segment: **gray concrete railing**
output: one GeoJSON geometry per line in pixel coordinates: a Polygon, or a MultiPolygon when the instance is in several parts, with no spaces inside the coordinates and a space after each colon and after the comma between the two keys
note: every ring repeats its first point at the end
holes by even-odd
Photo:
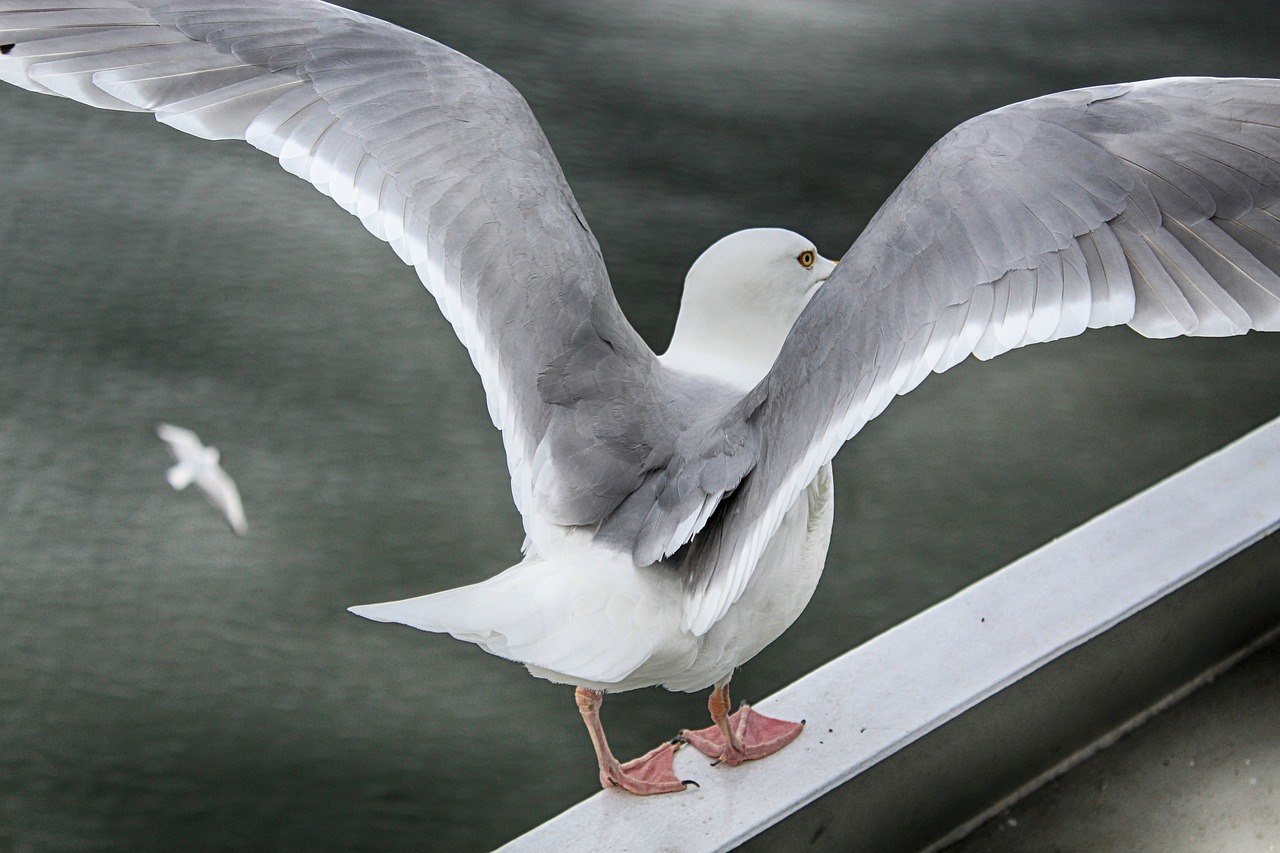
{"type": "Polygon", "coordinates": [[[772,851],[829,847],[865,851],[918,851],[938,848],[984,817],[1076,762],[1219,668],[1280,626],[1280,536],[1266,538],[1280,526],[1280,418],[1257,430],[795,682],[757,705],[768,714],[809,721],[803,737],[775,757],[743,767],[708,769],[706,759],[689,748],[677,754],[676,774],[704,784],[679,795],[645,798],[603,791],[501,848],[505,853],[592,850],[698,853],[740,847],[772,851]]]}

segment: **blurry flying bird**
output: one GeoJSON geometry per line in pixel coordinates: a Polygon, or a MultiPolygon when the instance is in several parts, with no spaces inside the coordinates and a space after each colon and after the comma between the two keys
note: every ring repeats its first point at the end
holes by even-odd
{"type": "Polygon", "coordinates": [[[222,511],[234,532],[242,536],[247,532],[247,524],[238,490],[233,480],[220,465],[220,454],[216,447],[205,447],[193,431],[161,422],[155,432],[165,443],[176,463],[167,470],[166,477],[173,489],[181,490],[194,483],[214,506],[222,511]]]}

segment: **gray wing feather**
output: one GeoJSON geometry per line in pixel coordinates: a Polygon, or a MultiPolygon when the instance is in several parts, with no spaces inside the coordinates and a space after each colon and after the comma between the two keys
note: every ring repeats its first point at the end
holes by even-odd
{"type": "MultiPolygon", "coordinates": [[[[611,380],[635,394],[659,390],[663,382],[655,357],[626,321],[612,296],[602,258],[545,138],[521,96],[498,75],[440,44],[375,19],[312,0],[228,0],[168,2],[77,0],[52,7],[35,0],[0,0],[0,44],[14,44],[0,59],[0,79],[35,91],[63,95],[98,107],[153,112],[160,121],[204,138],[241,138],[278,158],[285,169],[315,184],[413,265],[464,343],[485,384],[491,418],[503,432],[514,496],[532,538],[533,460],[557,413],[582,401],[547,402],[538,390],[538,377],[548,365],[588,346],[607,348],[613,356],[611,380]]],[[[600,488],[601,473],[615,454],[591,423],[593,445],[585,462],[559,465],[558,492],[540,496],[563,520],[591,524],[615,508],[644,476],[634,470],[600,488]]],[[[663,416],[637,414],[630,419],[658,424],[649,437],[656,465],[670,453],[675,439],[663,416]]],[[[597,368],[579,359],[574,369],[581,387],[597,368]]],[[[636,396],[634,409],[652,409],[659,405],[636,396]]],[[[586,402],[575,416],[603,408],[586,402]]]]}
{"type": "Polygon", "coordinates": [[[962,124],[933,147],[889,199],[800,317],[761,390],[766,398],[755,416],[764,445],[759,462],[728,503],[722,519],[690,544],[686,626],[701,634],[738,598],[782,515],[839,447],[899,395],[972,354],[986,359],[1020,346],[1075,335],[1089,328],[1127,323],[1145,336],[1226,335],[1280,327],[1280,81],[1180,78],[1059,93],[999,109],[962,124]]]}

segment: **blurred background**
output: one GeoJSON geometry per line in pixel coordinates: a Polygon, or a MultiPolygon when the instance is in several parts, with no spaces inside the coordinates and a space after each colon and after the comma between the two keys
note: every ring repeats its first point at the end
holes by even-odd
{"type": "MultiPolygon", "coordinates": [[[[597,790],[594,758],[570,691],[463,643],[347,615],[345,606],[415,595],[482,579],[516,562],[522,537],[499,444],[469,360],[411,270],[331,202],[245,144],[196,141],[138,115],[110,114],[5,87],[0,90],[0,799],[2,850],[480,850],[496,846],[597,790]],[[216,446],[241,489],[251,532],[241,541],[195,493],[172,493],[163,476],[170,459],[152,431],[160,419],[188,427],[216,446]]],[[[507,76],[530,100],[603,248],[622,307],[656,350],[667,346],[687,265],[716,238],[741,227],[771,225],[800,230],[837,258],[927,147],[959,121],[1004,104],[1067,88],[1173,75],[1280,76],[1280,7],[1273,2],[972,2],[765,0],[426,3],[404,0],[352,5],[447,43],[507,76]]],[[[837,457],[837,518],[826,574],[802,619],[734,678],[735,698],[757,699],[1280,413],[1280,336],[1150,342],[1120,328],[957,367],[892,405],[837,457]]],[[[705,718],[705,697],[648,690],[609,698],[603,716],[617,754],[635,755],[705,718]]],[[[847,702],[875,703],[850,683],[847,702]]]]}

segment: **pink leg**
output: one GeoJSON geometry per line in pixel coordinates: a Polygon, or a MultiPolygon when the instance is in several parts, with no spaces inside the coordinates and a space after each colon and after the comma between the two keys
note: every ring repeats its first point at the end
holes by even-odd
{"type": "Polygon", "coordinates": [[[682,738],[706,755],[731,766],[737,766],[745,761],[763,758],[780,750],[798,737],[804,727],[804,722],[797,723],[771,718],[754,711],[745,703],[731,715],[727,713],[730,706],[728,681],[715,686],[708,700],[708,708],[715,724],[707,729],[681,732],[682,738]]]}
{"type": "Polygon", "coordinates": [[[673,757],[680,744],[676,741],[663,744],[641,757],[624,764],[618,762],[608,747],[599,713],[603,698],[603,692],[578,687],[575,696],[579,709],[590,733],[597,757],[602,788],[617,787],[634,794],[645,795],[682,791],[691,782],[678,780],[673,771],[673,757]]]}

